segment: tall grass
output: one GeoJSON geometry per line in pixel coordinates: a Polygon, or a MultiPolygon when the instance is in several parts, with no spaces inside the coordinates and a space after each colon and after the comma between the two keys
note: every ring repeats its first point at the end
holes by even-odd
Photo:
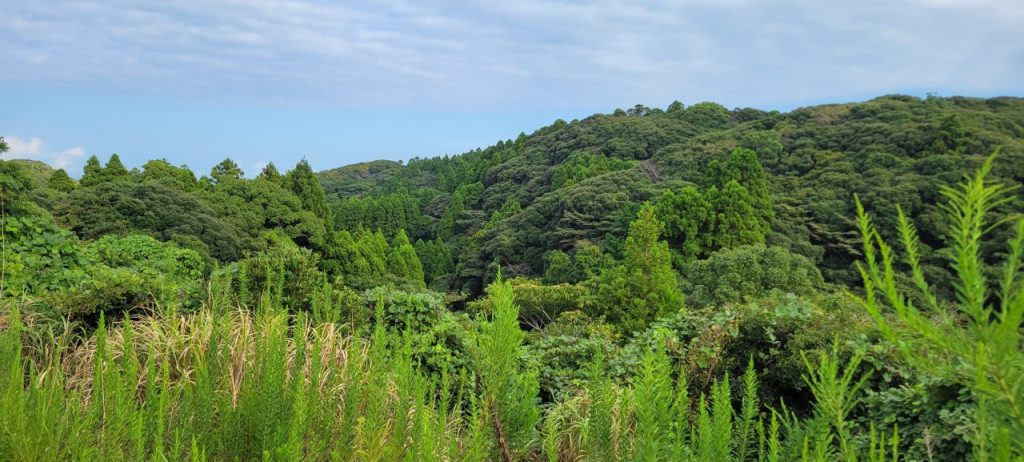
{"type": "MultiPolygon", "coordinates": [[[[18,309],[5,308],[0,336],[0,460],[251,460],[470,461],[495,460],[604,461],[656,460],[709,461],[834,460],[849,453],[867,461],[867,449],[844,446],[843,398],[837,408],[834,396],[855,396],[857,389],[848,385],[852,373],[840,367],[832,354],[809,372],[821,418],[807,423],[772,412],[757,403],[757,380],[751,365],[741,381],[717,380],[708,396],[689,397],[685,377],[678,374],[662,346],[646,352],[640,371],[625,385],[610,380],[599,357],[589,368],[591,378],[579,393],[540,412],[535,374],[518,357],[523,334],[515,321],[517,309],[507,284],[498,283],[489,290],[495,311],[484,320],[471,369],[430,375],[420,371],[411,352],[409,335],[389,330],[379,321],[367,339],[346,335],[349,329],[277,308],[272,297],[263,296],[256,310],[211,305],[191,314],[163,314],[111,320],[103,319],[88,338],[72,330],[49,344],[62,346],[41,351],[25,341],[29,334],[18,309]],[[825,437],[817,420],[824,421],[838,438],[825,437]]],[[[217,288],[212,288],[210,301],[225,303],[217,288]]],[[[885,454],[884,444],[870,449],[885,454]]]]}

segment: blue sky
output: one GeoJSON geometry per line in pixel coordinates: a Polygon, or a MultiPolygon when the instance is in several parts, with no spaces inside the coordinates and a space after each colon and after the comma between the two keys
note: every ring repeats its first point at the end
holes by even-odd
{"type": "Polygon", "coordinates": [[[204,171],[224,157],[232,157],[251,175],[268,160],[286,169],[305,156],[317,170],[377,158],[397,159],[459,153],[532,131],[559,118],[569,120],[640,103],[661,108],[675,100],[783,110],[810,104],[859,100],[890,93],[987,96],[1024,94],[1024,2],[1017,0],[810,1],[716,0],[555,2],[520,0],[435,2],[395,0],[335,2],[308,0],[63,1],[0,0],[0,133],[13,148],[5,157],[36,158],[67,169],[76,177],[89,154],[105,158],[116,151],[130,168],[154,157],[204,171]]]}

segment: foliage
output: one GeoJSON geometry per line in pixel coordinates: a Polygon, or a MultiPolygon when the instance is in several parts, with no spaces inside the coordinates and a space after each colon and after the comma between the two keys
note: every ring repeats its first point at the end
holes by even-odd
{"type": "Polygon", "coordinates": [[[677,276],[671,266],[671,257],[667,244],[658,239],[665,225],[656,218],[654,207],[648,203],[643,206],[632,224],[625,244],[624,261],[620,265],[604,271],[594,282],[594,296],[588,303],[588,310],[605,318],[622,332],[630,332],[642,329],[650,322],[659,317],[683,309],[683,297],[678,285],[677,276]]]}
{"type": "Polygon", "coordinates": [[[472,347],[472,334],[475,328],[466,316],[453,314],[445,307],[443,297],[438,293],[426,291],[409,292],[385,286],[366,291],[363,296],[366,305],[380,307],[382,311],[379,321],[391,332],[402,335],[402,341],[408,341],[413,360],[426,371],[437,374],[461,370],[471,365],[469,360],[472,347]]]}
{"type": "Polygon", "coordinates": [[[915,227],[898,207],[899,236],[916,289],[925,301],[923,307],[916,306],[895,281],[895,251],[884,240],[858,199],[858,224],[864,244],[865,263],[858,265],[865,287],[864,305],[888,339],[896,344],[911,363],[946,376],[969,388],[976,402],[975,457],[1011,458],[1024,455],[1024,443],[1012,436],[1024,433],[1024,389],[1018,385],[1024,381],[1024,337],[1020,329],[1024,314],[1024,294],[1019,277],[1024,255],[1024,219],[1002,220],[1015,223],[1016,235],[1009,240],[1009,249],[997,284],[990,285],[982,254],[982,238],[1001,223],[991,221],[991,211],[1010,200],[1007,185],[988,180],[994,157],[992,155],[973,176],[967,176],[958,188],[945,188],[942,193],[949,199],[943,209],[950,224],[951,266],[957,277],[955,301],[947,302],[938,297],[925,277],[920,261],[920,237],[915,227]]]}
{"type": "Polygon", "coordinates": [[[195,237],[202,246],[193,249],[222,261],[236,260],[241,255],[241,243],[235,228],[219,219],[214,211],[190,194],[155,183],[135,184],[128,182],[108,182],[89,188],[81,188],[71,193],[55,212],[58,222],[67,227],[83,239],[97,239],[107,234],[147,233],[161,240],[175,240],[180,237],[195,237]]]}
{"type": "Polygon", "coordinates": [[[663,218],[666,224],[665,235],[666,239],[675,250],[679,261],[688,262],[705,255],[710,251],[715,240],[712,229],[716,216],[715,209],[702,193],[692,186],[687,186],[677,193],[671,190],[667,190],[657,203],[659,216],[663,218]]]}
{"type": "Polygon", "coordinates": [[[429,228],[429,221],[427,217],[421,210],[422,205],[420,199],[406,193],[390,194],[377,197],[349,197],[331,203],[331,207],[334,213],[334,222],[337,229],[344,229],[353,232],[361,227],[369,229],[381,229],[387,236],[393,236],[401,229],[416,236],[427,237],[423,232],[429,228]]]}
{"type": "Polygon", "coordinates": [[[541,399],[546,402],[558,402],[571,398],[575,392],[586,385],[588,381],[597,379],[589,368],[595,357],[610,358],[616,351],[612,332],[605,326],[596,324],[580,311],[567,311],[538,331],[533,331],[527,339],[527,346],[532,360],[537,366],[541,399]]]}
{"type": "MultiPolygon", "coordinates": [[[[505,281],[511,289],[516,303],[519,307],[519,318],[520,322],[535,329],[540,328],[559,317],[562,313],[582,310],[582,304],[586,294],[586,289],[578,285],[567,284],[545,285],[536,280],[518,277],[505,281]]],[[[470,310],[485,313],[491,313],[494,309],[491,297],[468,303],[470,310]]]]}
{"type": "Polygon", "coordinates": [[[576,151],[554,169],[550,185],[553,190],[572,185],[580,181],[609,172],[627,169],[633,167],[634,162],[616,157],[607,157],[603,155],[597,155],[584,151],[576,151]]]}
{"type": "Polygon", "coordinates": [[[512,289],[508,283],[499,281],[489,287],[489,297],[494,307],[490,320],[482,325],[475,351],[479,371],[480,385],[485,413],[491,422],[500,454],[504,460],[510,461],[525,453],[534,441],[540,410],[536,401],[538,385],[535,371],[525,370],[520,363],[521,350],[524,335],[518,324],[519,310],[514,301],[512,289]]]}
{"type": "Polygon", "coordinates": [[[74,180],[70,178],[65,170],[61,168],[54,171],[48,179],[47,184],[48,187],[54,190],[66,193],[70,192],[76,188],[77,184],[74,180]]]}
{"type": "Polygon", "coordinates": [[[174,166],[164,159],[149,160],[143,165],[139,180],[143,182],[153,181],[157,182],[161,182],[167,185],[175,187],[184,191],[191,191],[197,189],[198,183],[193,172],[186,166],[178,167],[174,166]]]}
{"type": "Polygon", "coordinates": [[[97,156],[91,155],[87,160],[83,168],[83,174],[80,181],[82,187],[94,186],[102,181],[101,177],[103,173],[103,168],[97,156]]]}
{"type": "Polygon", "coordinates": [[[299,161],[294,169],[288,172],[284,179],[287,187],[298,197],[303,208],[311,212],[316,216],[324,220],[328,227],[329,232],[333,230],[333,222],[328,208],[324,191],[319,181],[306,160],[299,161]]]}
{"type": "MultiPolygon", "coordinates": [[[[425,281],[433,287],[440,287],[432,283],[445,275],[451,274],[455,267],[450,247],[440,239],[436,239],[428,241],[417,240],[414,246],[415,250],[423,268],[425,281]]],[[[447,283],[442,286],[447,289],[447,283]]]]}
{"type": "Polygon", "coordinates": [[[155,159],[129,172],[115,155],[104,165],[91,156],[78,186],[64,172],[35,161],[0,161],[3,265],[0,282],[0,459],[425,460],[1011,460],[1019,455],[1019,417],[1021,250],[1024,246],[1021,193],[1024,121],[1021,100],[888,96],[861,103],[803,108],[786,113],[675,103],[664,110],[641,105],[546,127],[457,156],[361,164],[315,174],[305,160],[284,175],[269,163],[256,179],[247,179],[229,159],[198,181],[190,168],[155,159]],[[959,175],[981,166],[978,174],[951,190],[959,175]],[[1003,146],[999,163],[983,160],[995,146],[1003,146]],[[897,239],[907,261],[897,262],[890,240],[897,239]]]}
{"type": "Polygon", "coordinates": [[[261,171],[257,178],[280,184],[283,180],[283,177],[273,162],[268,162],[261,171]]]}
{"type": "Polygon", "coordinates": [[[380,230],[373,232],[360,228],[354,235],[344,230],[338,232],[335,238],[334,254],[340,263],[340,271],[347,284],[357,288],[368,288],[389,283],[396,283],[419,288],[424,285],[424,270],[416,251],[406,238],[404,233],[400,233],[393,242],[389,242],[380,230]]]}
{"type": "Polygon", "coordinates": [[[315,299],[325,287],[330,290],[328,276],[318,268],[319,256],[311,251],[297,246],[283,239],[268,249],[237,263],[236,267],[228,267],[223,270],[236,273],[235,278],[239,286],[239,303],[256,308],[263,298],[267,298],[281,308],[296,311],[305,310],[312,306],[315,299]]]}
{"type": "Polygon", "coordinates": [[[424,282],[424,271],[416,251],[410,243],[404,230],[400,230],[391,243],[391,248],[388,254],[387,261],[387,270],[390,274],[400,278],[420,283],[424,282]]]}
{"type": "Polygon", "coordinates": [[[573,282],[573,271],[572,262],[569,256],[564,252],[560,250],[553,250],[545,254],[545,263],[544,282],[550,284],[558,284],[573,282]]]}
{"type": "Polygon", "coordinates": [[[244,175],[244,173],[238,165],[238,164],[229,158],[226,158],[211,169],[210,176],[214,185],[218,185],[241,179],[244,175]]]}
{"type": "Polygon", "coordinates": [[[742,302],[775,291],[800,295],[809,295],[822,289],[824,282],[816,267],[803,256],[793,254],[780,247],[766,247],[762,245],[736,247],[714,253],[707,259],[687,264],[682,268],[683,280],[683,289],[691,306],[719,306],[730,303],[742,302]]]}
{"type": "Polygon", "coordinates": [[[20,217],[5,215],[3,219],[2,235],[4,247],[3,264],[2,296],[16,296],[26,294],[42,294],[76,284],[85,276],[84,267],[88,265],[88,260],[77,238],[69,232],[57,226],[49,219],[39,216],[30,216],[20,217]]]}
{"type": "Polygon", "coordinates": [[[233,225],[239,232],[244,248],[263,249],[266,245],[264,234],[269,231],[282,233],[298,245],[322,251],[327,247],[328,233],[325,222],[311,212],[304,210],[301,203],[296,196],[277,183],[263,179],[255,180],[238,180],[219,183],[213,190],[199,191],[196,195],[212,209],[218,218],[233,225]]]}
{"type": "Polygon", "coordinates": [[[183,279],[199,279],[205,275],[205,262],[196,251],[181,248],[169,243],[163,243],[146,235],[133,235],[123,236],[107,235],[85,247],[86,256],[91,260],[113,267],[129,268],[142,276],[155,277],[162,274],[183,279]]]}

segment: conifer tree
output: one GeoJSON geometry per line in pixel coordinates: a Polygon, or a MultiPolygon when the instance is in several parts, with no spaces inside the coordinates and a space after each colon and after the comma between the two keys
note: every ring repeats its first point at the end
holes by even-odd
{"type": "Polygon", "coordinates": [[[410,243],[404,229],[401,229],[393,240],[390,251],[388,262],[389,272],[393,275],[420,283],[424,283],[424,273],[423,268],[414,248],[410,243]]]}
{"type": "Polygon", "coordinates": [[[596,314],[603,315],[623,333],[640,330],[653,320],[683,308],[683,297],[680,291],[677,276],[671,265],[671,255],[667,243],[658,240],[665,226],[655,215],[655,207],[649,203],[645,203],[638,212],[636,220],[631,223],[624,248],[624,259],[621,264],[603,273],[596,281],[595,293],[588,304],[596,314]]]}
{"type": "Polygon", "coordinates": [[[214,185],[226,181],[240,179],[244,174],[244,173],[237,164],[229,158],[226,158],[211,169],[211,178],[213,179],[214,185]]]}
{"type": "Polygon", "coordinates": [[[431,282],[438,277],[452,273],[455,269],[455,265],[450,247],[439,238],[431,241],[418,240],[414,246],[417,254],[422,265],[427,284],[431,282]]]}
{"type": "Polygon", "coordinates": [[[129,172],[119,158],[118,154],[114,153],[109,158],[102,172],[103,181],[116,181],[130,178],[129,172]]]}
{"type": "Polygon", "coordinates": [[[488,288],[489,298],[494,307],[491,319],[482,326],[482,332],[477,338],[476,350],[485,411],[496,439],[502,459],[507,462],[520,459],[528,450],[536,435],[540,412],[537,400],[539,389],[536,371],[529,370],[523,366],[520,355],[525,336],[518,323],[519,307],[514,303],[512,287],[508,282],[499,280],[488,288]]]}
{"type": "Polygon", "coordinates": [[[75,189],[77,186],[73,179],[72,180],[64,169],[56,169],[50,176],[47,182],[48,187],[57,191],[68,193],[75,189]]]}
{"type": "Polygon", "coordinates": [[[714,230],[711,234],[715,248],[727,248],[750,244],[764,244],[766,230],[763,222],[760,218],[755,206],[756,201],[747,190],[735,180],[729,180],[721,190],[714,188],[708,191],[709,200],[714,206],[714,230]]]}
{"type": "Polygon", "coordinates": [[[700,257],[704,256],[712,250],[712,229],[714,225],[715,212],[711,203],[695,188],[691,186],[684,188],[677,193],[670,190],[666,191],[658,203],[658,214],[666,222],[665,236],[683,262],[688,262],[700,257]]]}
{"type": "Polygon", "coordinates": [[[83,170],[83,174],[80,181],[80,185],[84,187],[92,186],[102,182],[103,168],[97,156],[91,155],[87,160],[83,170]]]}
{"type": "Polygon", "coordinates": [[[279,183],[282,181],[282,176],[274,164],[271,162],[264,167],[260,173],[257,178],[267,180],[272,182],[279,183]]]}
{"type": "Polygon", "coordinates": [[[730,181],[735,181],[747,191],[750,197],[750,202],[757,218],[761,221],[760,228],[767,230],[770,226],[774,216],[771,199],[767,184],[767,179],[763,167],[757,157],[757,153],[750,149],[744,148],[735,148],[725,161],[713,161],[709,168],[716,180],[716,186],[722,191],[730,181]]]}
{"type": "Polygon", "coordinates": [[[303,159],[298,162],[295,168],[286,175],[286,185],[300,200],[303,208],[312,212],[317,216],[324,220],[329,230],[334,229],[324,190],[318,178],[307,161],[303,159]]]}

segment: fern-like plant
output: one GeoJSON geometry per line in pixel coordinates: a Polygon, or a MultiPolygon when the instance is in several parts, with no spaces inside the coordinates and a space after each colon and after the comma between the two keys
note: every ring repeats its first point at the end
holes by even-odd
{"type": "Polygon", "coordinates": [[[912,281],[924,306],[915,306],[911,296],[903,291],[897,283],[897,253],[882,237],[857,198],[858,225],[864,244],[864,261],[858,265],[865,287],[862,303],[889,340],[896,344],[911,363],[925,370],[942,372],[970,389],[977,403],[976,456],[978,460],[1016,460],[1024,455],[1024,337],[1021,324],[1024,319],[1024,288],[1021,281],[1022,256],[1024,252],[1024,219],[1015,216],[993,221],[993,211],[1014,199],[1009,193],[1014,187],[986,180],[995,159],[993,154],[972,176],[966,176],[958,186],[942,189],[947,201],[942,207],[950,229],[950,267],[956,277],[954,300],[941,300],[926,278],[920,262],[920,244],[917,231],[902,210],[898,210],[899,235],[912,281]],[[992,281],[986,269],[982,248],[984,239],[995,228],[1012,222],[1016,227],[997,282],[992,281]]]}
{"type": "Polygon", "coordinates": [[[501,456],[506,462],[520,458],[536,439],[537,427],[541,412],[537,402],[539,387],[535,371],[525,370],[520,361],[520,351],[525,335],[518,323],[519,308],[514,302],[511,284],[500,280],[489,287],[489,296],[494,308],[491,319],[483,326],[477,344],[480,383],[482,388],[484,409],[491,421],[501,456]]]}

